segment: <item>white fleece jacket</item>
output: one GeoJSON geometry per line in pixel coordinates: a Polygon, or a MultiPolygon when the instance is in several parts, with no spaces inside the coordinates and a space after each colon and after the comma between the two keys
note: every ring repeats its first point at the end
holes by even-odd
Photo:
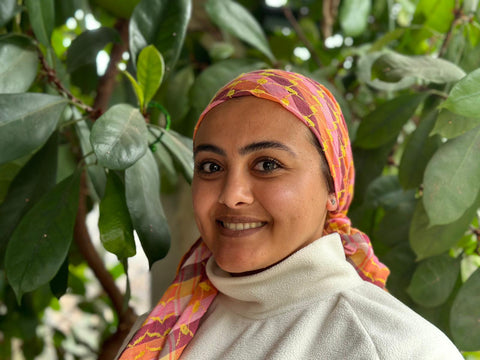
{"type": "Polygon", "coordinates": [[[276,359],[329,359],[363,359],[367,360],[380,359],[414,359],[451,360],[464,358],[441,331],[386,292],[360,278],[353,267],[346,261],[339,234],[332,234],[319,239],[273,267],[258,274],[241,277],[232,277],[218,267],[212,258],[207,265],[207,275],[220,292],[205,316],[196,334],[181,356],[181,360],[229,359],[233,360],[276,359]]]}

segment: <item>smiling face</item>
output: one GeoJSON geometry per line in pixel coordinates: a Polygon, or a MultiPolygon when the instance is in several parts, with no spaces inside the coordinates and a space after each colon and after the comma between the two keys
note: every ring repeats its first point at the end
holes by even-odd
{"type": "Polygon", "coordinates": [[[251,96],[246,96],[224,102],[208,112],[197,132],[194,145],[195,169],[192,187],[194,211],[198,228],[204,241],[211,251],[219,267],[230,273],[244,273],[259,271],[276,263],[322,236],[327,212],[336,208],[329,200],[334,196],[328,194],[326,182],[322,170],[322,158],[312,143],[308,128],[293,115],[277,103],[251,96]]]}

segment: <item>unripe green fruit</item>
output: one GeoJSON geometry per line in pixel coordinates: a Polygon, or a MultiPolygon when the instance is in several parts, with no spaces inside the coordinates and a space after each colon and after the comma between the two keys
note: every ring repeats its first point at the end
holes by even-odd
{"type": "Polygon", "coordinates": [[[118,17],[129,19],[135,7],[141,0],[120,0],[122,1],[114,0],[93,0],[96,4],[118,17]]]}

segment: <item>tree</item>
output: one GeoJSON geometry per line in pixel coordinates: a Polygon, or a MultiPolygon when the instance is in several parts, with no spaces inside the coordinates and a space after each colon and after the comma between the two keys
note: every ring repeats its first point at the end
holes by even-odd
{"type": "MultiPolygon", "coordinates": [[[[129,291],[122,293],[113,280],[120,273],[128,273],[128,258],[136,253],[132,232],[136,232],[151,265],[167,254],[171,238],[160,200],[161,192],[174,191],[180,175],[191,181],[192,172],[191,135],[196,118],[219,87],[242,72],[269,67],[285,68],[303,73],[327,85],[341,104],[352,139],[357,176],[354,201],[350,214],[354,224],[369,234],[380,259],[393,271],[387,286],[394,295],[442,329],[467,356],[480,356],[480,243],[480,161],[480,71],[478,67],[480,32],[478,1],[301,0],[259,2],[248,0],[129,0],[118,2],[107,0],[4,0],[0,6],[0,274],[0,339],[2,359],[11,357],[13,339],[21,339],[21,350],[26,358],[35,358],[49,340],[35,334],[47,307],[59,306],[56,300],[68,291],[84,298],[83,311],[100,313],[108,306],[116,315],[99,326],[99,342],[92,349],[81,343],[92,356],[109,360],[137,316],[129,305],[129,291]],[[118,257],[118,267],[107,269],[93,246],[84,221],[94,203],[99,203],[100,217],[98,225],[103,246],[118,257]],[[94,299],[86,295],[83,274],[87,267],[93,271],[104,292],[94,299]],[[100,71],[101,55],[110,59],[104,73],[100,71]]],[[[51,325],[53,345],[60,359],[68,352],[61,329],[51,325]]]]}

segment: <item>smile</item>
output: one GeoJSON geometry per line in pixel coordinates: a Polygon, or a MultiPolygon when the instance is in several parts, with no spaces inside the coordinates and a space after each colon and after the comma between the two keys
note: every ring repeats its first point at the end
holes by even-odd
{"type": "Polygon", "coordinates": [[[221,221],[222,226],[230,230],[238,231],[252,229],[258,228],[264,225],[264,223],[260,222],[237,223],[222,222],[221,221]]]}

